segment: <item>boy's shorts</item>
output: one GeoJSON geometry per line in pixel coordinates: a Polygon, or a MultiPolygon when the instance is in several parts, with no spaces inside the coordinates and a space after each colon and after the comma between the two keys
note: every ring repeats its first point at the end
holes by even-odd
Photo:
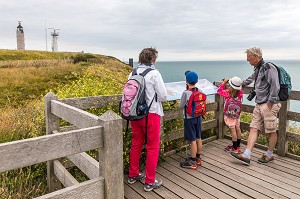
{"type": "Polygon", "coordinates": [[[224,115],[224,121],[226,125],[230,128],[240,127],[240,118],[236,119],[228,117],[229,116],[224,115]]]}
{"type": "Polygon", "coordinates": [[[184,139],[187,141],[194,141],[201,138],[201,134],[202,128],[201,126],[202,118],[201,116],[199,117],[187,119],[184,119],[184,139]]]}
{"type": "Polygon", "coordinates": [[[271,111],[268,107],[266,102],[263,104],[256,104],[254,110],[253,109],[253,114],[252,123],[251,121],[250,127],[255,128],[262,132],[264,129],[265,133],[271,133],[276,132],[276,125],[277,115],[281,107],[281,103],[273,104],[271,111]]]}

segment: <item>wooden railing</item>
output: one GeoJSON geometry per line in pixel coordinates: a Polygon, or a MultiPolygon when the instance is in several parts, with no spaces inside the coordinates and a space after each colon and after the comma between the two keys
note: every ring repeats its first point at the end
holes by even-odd
{"type": "MultiPolygon", "coordinates": [[[[124,198],[123,169],[123,128],[125,121],[120,118],[117,114],[110,110],[99,117],[85,111],[91,108],[106,108],[108,104],[117,106],[121,99],[121,95],[77,98],[59,99],[52,93],[48,93],[45,97],[46,117],[46,131],[47,135],[29,139],[0,144],[0,172],[11,170],[47,161],[47,179],[50,193],[38,198],[75,198],[79,195],[83,198],[105,198],[109,199],[120,198],[124,198]],[[66,167],[63,163],[64,158],[66,158],[79,168],[90,180],[80,183],[67,171],[66,167]],[[60,126],[61,119],[73,125],[74,129],[65,131],[65,128],[60,126]],[[98,148],[98,161],[85,152],[98,148]]],[[[287,131],[287,124],[288,120],[300,122],[300,113],[293,112],[289,111],[289,105],[290,101],[283,102],[279,113],[278,142],[277,151],[278,155],[299,159],[299,156],[287,153],[287,141],[300,143],[300,134],[287,131]]],[[[215,101],[207,104],[207,112],[214,111],[213,118],[202,123],[202,130],[214,129],[214,135],[203,140],[203,144],[216,139],[225,137],[226,128],[223,121],[223,112],[224,102],[223,98],[216,94],[215,101]]],[[[175,109],[167,111],[162,119],[162,142],[168,142],[183,138],[183,127],[166,133],[163,132],[163,122],[183,117],[182,110],[175,109]]],[[[293,91],[289,100],[300,100],[300,91],[293,91]]],[[[242,104],[242,111],[252,113],[254,106],[242,104]]],[[[242,122],[241,125],[243,129],[249,129],[249,123],[242,122]]],[[[243,90],[247,94],[252,88],[248,87],[243,90]]]]}

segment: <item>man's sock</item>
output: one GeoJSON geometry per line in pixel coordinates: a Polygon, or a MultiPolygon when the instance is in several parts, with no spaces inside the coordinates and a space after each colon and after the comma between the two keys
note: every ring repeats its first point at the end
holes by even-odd
{"type": "Polygon", "coordinates": [[[273,151],[267,150],[266,154],[269,158],[273,157],[273,151]]]}
{"type": "Polygon", "coordinates": [[[197,153],[196,156],[196,158],[200,158],[200,155],[202,155],[197,153]]]}
{"type": "Polygon", "coordinates": [[[242,155],[245,159],[246,158],[250,159],[252,153],[251,150],[246,149],[242,155]]]}

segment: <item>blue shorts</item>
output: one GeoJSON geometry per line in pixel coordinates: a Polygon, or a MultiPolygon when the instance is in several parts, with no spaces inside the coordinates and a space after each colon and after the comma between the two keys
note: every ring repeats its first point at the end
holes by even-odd
{"type": "Polygon", "coordinates": [[[202,121],[202,117],[201,116],[199,117],[187,119],[184,119],[184,139],[187,141],[196,141],[196,139],[200,139],[201,137],[201,133],[202,129],[201,125],[202,121]]]}

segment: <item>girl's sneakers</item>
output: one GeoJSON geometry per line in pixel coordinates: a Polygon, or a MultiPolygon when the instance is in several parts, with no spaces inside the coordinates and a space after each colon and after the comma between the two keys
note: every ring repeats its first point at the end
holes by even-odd
{"type": "Polygon", "coordinates": [[[227,152],[232,152],[236,153],[240,152],[240,147],[237,147],[237,149],[234,149],[232,145],[228,145],[224,150],[227,152]]]}

